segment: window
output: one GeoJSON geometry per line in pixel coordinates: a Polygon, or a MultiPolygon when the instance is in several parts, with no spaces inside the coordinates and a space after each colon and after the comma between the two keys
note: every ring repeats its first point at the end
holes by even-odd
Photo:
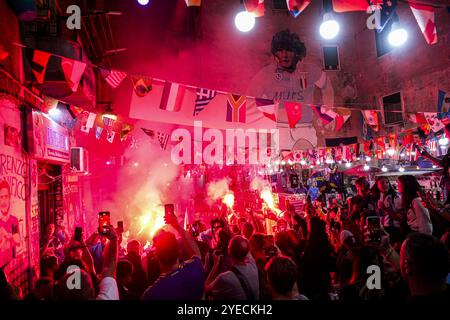
{"type": "Polygon", "coordinates": [[[338,50],[337,46],[326,46],[324,47],[323,48],[323,52],[324,66],[325,70],[339,70],[340,68],[339,63],[339,59],[338,50]]]}
{"type": "Polygon", "coordinates": [[[384,121],[385,125],[391,125],[398,124],[403,122],[403,111],[401,93],[397,92],[387,96],[382,97],[382,104],[384,116],[384,121]],[[390,112],[395,111],[397,112],[390,112]]]}
{"type": "Polygon", "coordinates": [[[273,0],[273,9],[276,10],[288,10],[287,5],[287,4],[286,0],[273,0]]]}

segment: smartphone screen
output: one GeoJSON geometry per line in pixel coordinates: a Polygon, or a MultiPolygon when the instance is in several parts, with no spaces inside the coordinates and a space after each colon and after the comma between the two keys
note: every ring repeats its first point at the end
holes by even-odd
{"type": "Polygon", "coordinates": [[[165,214],[166,216],[170,215],[174,215],[174,204],[165,204],[165,214]]]}
{"type": "Polygon", "coordinates": [[[381,240],[381,230],[380,232],[381,227],[380,222],[380,218],[375,216],[371,216],[373,217],[367,217],[368,237],[368,241],[374,243],[379,243],[381,240]]]}
{"type": "Polygon", "coordinates": [[[106,234],[108,229],[110,225],[110,212],[108,211],[102,211],[104,212],[99,212],[98,216],[99,222],[99,232],[103,234],[106,234]]]}
{"type": "Polygon", "coordinates": [[[79,241],[83,240],[82,239],[82,228],[80,227],[76,227],[74,233],[74,240],[79,241]]]}

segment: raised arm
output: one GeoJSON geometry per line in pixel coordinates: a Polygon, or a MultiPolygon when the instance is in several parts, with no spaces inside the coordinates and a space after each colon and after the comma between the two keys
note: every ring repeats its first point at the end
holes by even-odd
{"type": "Polygon", "coordinates": [[[183,246],[187,252],[188,256],[191,258],[195,256],[199,257],[201,260],[201,253],[199,248],[193,237],[187,232],[184,229],[179,223],[177,217],[173,214],[166,214],[165,219],[167,224],[171,225],[178,233],[180,235],[183,245],[183,246]]]}

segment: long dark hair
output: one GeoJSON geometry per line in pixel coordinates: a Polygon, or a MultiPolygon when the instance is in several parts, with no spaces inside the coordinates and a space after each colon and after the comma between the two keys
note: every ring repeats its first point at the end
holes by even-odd
{"type": "Polygon", "coordinates": [[[323,220],[318,217],[312,217],[309,222],[310,224],[310,230],[306,247],[304,255],[315,260],[326,260],[329,256],[332,251],[332,247],[329,241],[328,236],[326,230],[326,224],[323,220]]]}
{"type": "Polygon", "coordinates": [[[387,195],[391,195],[393,199],[394,197],[395,199],[396,193],[391,184],[388,178],[384,177],[377,177],[374,184],[370,190],[370,193],[376,201],[380,199],[381,191],[379,190],[378,183],[383,179],[387,179],[389,183],[389,188],[386,194],[387,195]]]}
{"type": "Polygon", "coordinates": [[[410,175],[406,175],[402,176],[397,177],[400,183],[401,182],[403,186],[402,199],[402,209],[406,209],[410,208],[413,200],[421,195],[421,187],[417,180],[414,176],[410,175]]]}

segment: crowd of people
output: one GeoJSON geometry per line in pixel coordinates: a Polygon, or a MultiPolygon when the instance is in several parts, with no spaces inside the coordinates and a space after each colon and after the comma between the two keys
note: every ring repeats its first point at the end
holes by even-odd
{"type": "Polygon", "coordinates": [[[36,300],[65,300],[88,299],[113,300],[257,300],[366,301],[413,301],[418,300],[449,301],[449,269],[450,229],[440,229],[440,234],[436,233],[434,214],[447,215],[446,207],[439,211],[430,207],[416,179],[412,176],[400,176],[398,182],[398,196],[386,178],[379,177],[371,188],[365,177],[356,180],[357,194],[348,200],[348,207],[337,201],[326,207],[308,197],[300,213],[287,203],[287,210],[278,215],[274,229],[268,231],[263,219],[250,210],[231,221],[225,216],[213,218],[208,225],[201,221],[196,221],[185,229],[174,214],[165,215],[166,225],[154,235],[151,247],[145,249],[137,239],[128,239],[125,248],[121,247],[122,233],[111,226],[105,234],[96,232],[84,241],[69,240],[67,234],[51,225],[47,229],[42,246],[41,273],[32,292],[23,297],[7,283],[5,275],[1,275],[2,298],[36,300]],[[374,229],[367,228],[370,217],[379,220],[378,239],[373,238],[374,229]],[[371,286],[373,265],[379,269],[378,286],[371,286]],[[74,275],[79,275],[81,285],[78,289],[70,285],[74,275]]]}

